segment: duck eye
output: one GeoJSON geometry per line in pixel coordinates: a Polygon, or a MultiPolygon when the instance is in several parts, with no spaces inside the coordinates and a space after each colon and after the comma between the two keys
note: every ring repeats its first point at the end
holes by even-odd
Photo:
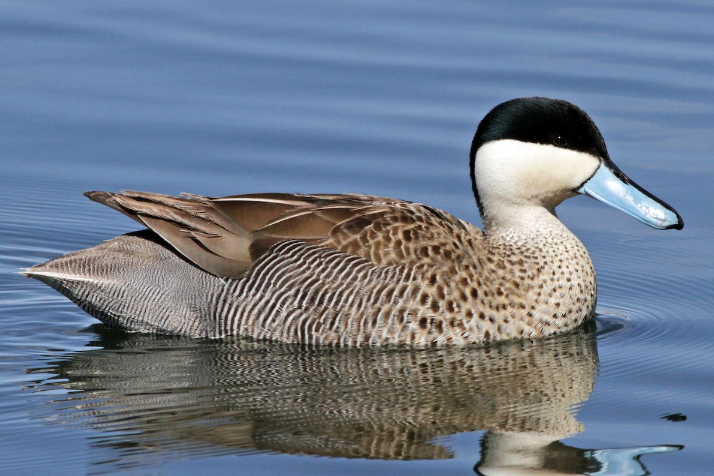
{"type": "Polygon", "coordinates": [[[566,146],[568,143],[567,139],[564,136],[557,134],[552,139],[553,144],[557,146],[562,147],[566,146]]]}

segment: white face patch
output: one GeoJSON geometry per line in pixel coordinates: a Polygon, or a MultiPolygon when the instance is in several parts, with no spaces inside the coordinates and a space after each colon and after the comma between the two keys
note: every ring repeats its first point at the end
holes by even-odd
{"type": "Polygon", "coordinates": [[[509,139],[487,142],[480,147],[475,158],[475,178],[481,202],[487,215],[504,225],[513,226],[510,222],[528,218],[524,215],[536,213],[533,208],[545,209],[552,213],[555,207],[564,200],[575,195],[574,190],[593,175],[600,165],[600,159],[590,154],[543,144],[530,143],[509,139]]]}

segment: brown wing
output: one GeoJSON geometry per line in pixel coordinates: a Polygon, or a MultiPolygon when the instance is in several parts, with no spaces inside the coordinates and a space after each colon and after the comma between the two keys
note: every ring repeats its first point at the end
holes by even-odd
{"type": "Polygon", "coordinates": [[[217,276],[235,278],[243,276],[253,263],[277,242],[293,240],[320,245],[365,258],[376,264],[410,264],[457,260],[463,253],[468,240],[480,235],[477,229],[441,211],[425,206],[403,201],[360,195],[255,194],[213,198],[190,195],[175,197],[150,193],[128,191],[123,193],[85,192],[90,199],[114,208],[154,231],[194,264],[217,276]]]}

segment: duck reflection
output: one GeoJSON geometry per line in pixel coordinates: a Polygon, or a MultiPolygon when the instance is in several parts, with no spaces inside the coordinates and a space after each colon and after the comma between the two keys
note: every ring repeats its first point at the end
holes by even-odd
{"type": "Polygon", "coordinates": [[[638,459],[644,452],[669,450],[675,447],[659,447],[622,450],[582,450],[557,442],[584,430],[573,409],[590,397],[599,361],[592,327],[553,338],[499,344],[481,348],[409,349],[314,349],[237,339],[211,341],[141,335],[105,335],[95,344],[103,349],[79,353],[49,369],[64,381],[45,385],[61,385],[71,392],[55,403],[63,408],[58,417],[68,423],[79,422],[103,432],[97,444],[115,448],[124,464],[145,464],[149,456],[169,458],[180,455],[250,451],[267,451],[340,457],[391,459],[441,459],[455,456],[439,437],[484,429],[477,474],[499,474],[498,469],[540,470],[547,474],[646,474],[638,459]],[[622,473],[603,472],[607,463],[624,459],[628,468],[622,473]]]}

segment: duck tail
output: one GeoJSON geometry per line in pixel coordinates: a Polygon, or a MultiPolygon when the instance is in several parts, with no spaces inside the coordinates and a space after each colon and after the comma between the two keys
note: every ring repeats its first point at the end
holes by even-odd
{"type": "Polygon", "coordinates": [[[144,231],[123,235],[96,246],[67,254],[24,270],[21,274],[45,283],[67,297],[85,311],[109,327],[135,332],[167,333],[199,337],[216,337],[214,314],[215,303],[208,293],[195,293],[195,289],[210,289],[224,285],[222,280],[198,268],[167,248],[152,231],[144,231]]]}

